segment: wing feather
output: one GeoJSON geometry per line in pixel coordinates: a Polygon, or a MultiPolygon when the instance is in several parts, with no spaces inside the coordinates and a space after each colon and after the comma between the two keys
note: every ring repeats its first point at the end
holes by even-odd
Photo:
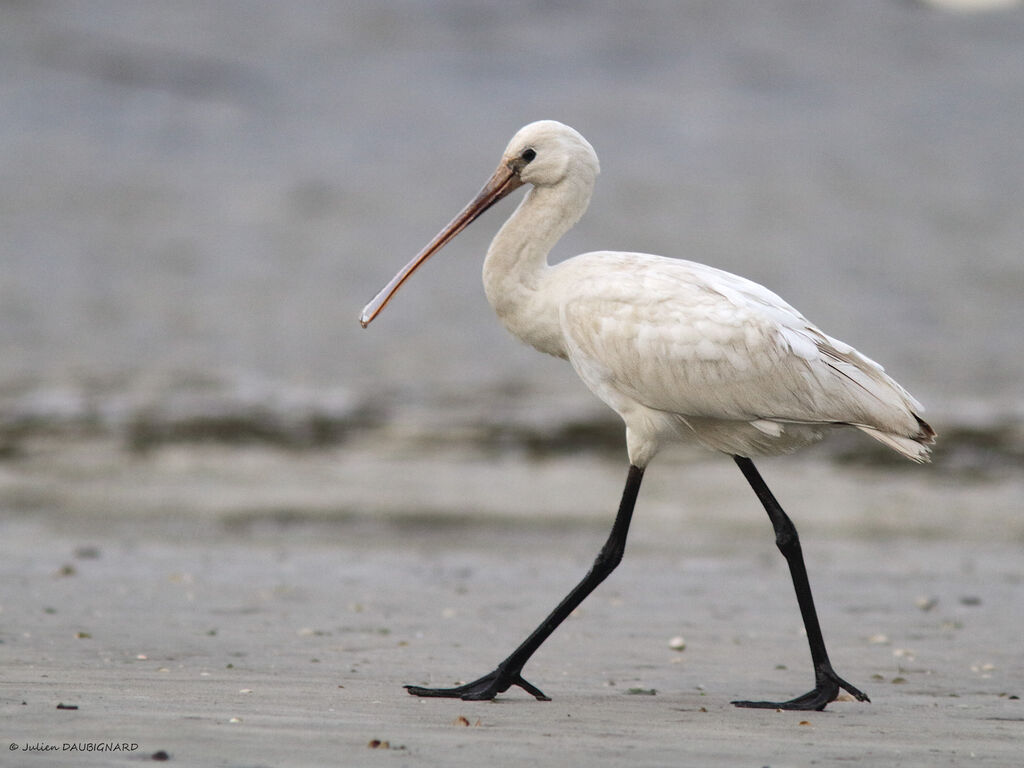
{"type": "Polygon", "coordinates": [[[651,409],[693,418],[755,422],[844,423],[911,436],[919,430],[913,411],[921,408],[881,367],[846,344],[826,335],[776,294],[749,280],[705,265],[653,256],[604,252],[588,254],[563,263],[560,279],[572,281],[560,310],[560,319],[573,365],[600,397],[625,397],[651,409]]]}

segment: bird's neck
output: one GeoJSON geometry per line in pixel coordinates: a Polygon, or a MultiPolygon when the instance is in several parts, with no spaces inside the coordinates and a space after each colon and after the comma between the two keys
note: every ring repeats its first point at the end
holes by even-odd
{"type": "Polygon", "coordinates": [[[483,269],[483,280],[487,298],[505,327],[517,337],[541,351],[561,357],[565,357],[559,326],[557,300],[543,288],[550,269],[547,258],[554,245],[580,218],[588,205],[591,190],[588,184],[573,184],[570,178],[561,184],[550,187],[533,187],[513,214],[502,227],[489,247],[483,269]]]}

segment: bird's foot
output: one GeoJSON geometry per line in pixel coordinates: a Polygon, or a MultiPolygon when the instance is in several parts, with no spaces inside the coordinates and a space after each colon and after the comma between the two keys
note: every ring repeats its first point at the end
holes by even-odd
{"type": "Polygon", "coordinates": [[[841,678],[829,667],[818,674],[815,688],[807,693],[790,700],[782,702],[758,701],[733,701],[734,706],[749,708],[761,708],[804,711],[820,711],[825,709],[826,705],[833,701],[838,697],[840,690],[845,690],[857,700],[864,702],[870,702],[868,696],[841,678]]]}
{"type": "Polygon", "coordinates": [[[518,686],[541,702],[552,700],[536,687],[525,680],[518,671],[505,670],[500,666],[492,672],[472,682],[459,686],[448,688],[429,688],[411,685],[403,686],[411,695],[422,697],[433,697],[456,698],[469,701],[492,700],[496,695],[504,692],[513,686],[518,686]]]}

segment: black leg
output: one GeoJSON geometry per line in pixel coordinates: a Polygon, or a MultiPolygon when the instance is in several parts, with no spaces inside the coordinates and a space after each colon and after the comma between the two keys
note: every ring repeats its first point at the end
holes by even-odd
{"type": "Polygon", "coordinates": [[[788,709],[793,710],[823,710],[828,703],[836,699],[841,688],[860,701],[870,701],[866,695],[839,677],[831,667],[815,609],[799,540],[795,526],[776,500],[750,459],[736,456],[734,459],[765,508],[774,528],[777,546],[787,560],[808,639],[815,675],[815,688],[806,694],[784,702],[750,701],[733,701],[735,705],[743,707],[788,709]]]}
{"type": "Polygon", "coordinates": [[[633,511],[643,475],[643,469],[631,465],[616,518],[609,536],[586,576],[559,604],[545,620],[492,672],[472,682],[452,688],[427,688],[409,685],[405,687],[413,696],[458,698],[466,700],[489,700],[513,686],[519,686],[539,700],[550,700],[543,692],[522,678],[521,673],[525,664],[551,634],[616,567],[622,559],[633,511]]]}

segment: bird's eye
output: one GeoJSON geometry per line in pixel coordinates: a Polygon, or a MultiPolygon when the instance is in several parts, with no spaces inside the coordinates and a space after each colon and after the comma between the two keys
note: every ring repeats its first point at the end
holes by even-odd
{"type": "Polygon", "coordinates": [[[536,156],[536,151],[532,148],[526,148],[520,155],[521,159],[526,163],[531,162],[536,156]]]}

